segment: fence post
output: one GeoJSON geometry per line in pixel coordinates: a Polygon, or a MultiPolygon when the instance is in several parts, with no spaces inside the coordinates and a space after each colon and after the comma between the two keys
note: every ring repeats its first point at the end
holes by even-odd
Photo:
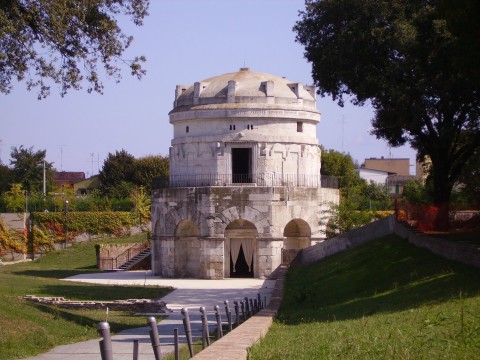
{"type": "Polygon", "coordinates": [[[253,299],[250,298],[249,300],[250,302],[250,316],[253,316],[254,314],[254,310],[255,312],[254,306],[253,299]]]}
{"type": "Polygon", "coordinates": [[[101,356],[102,360],[113,360],[113,353],[110,332],[110,327],[108,323],[109,322],[100,322],[98,325],[98,330],[102,336],[103,340],[100,341],[100,348],[101,356]]]}
{"type": "Polygon", "coordinates": [[[239,309],[239,305],[238,301],[234,301],[234,307],[236,319],[236,323],[238,327],[240,324],[239,309]]]}
{"type": "Polygon", "coordinates": [[[138,360],[139,348],[139,341],[138,339],[134,339],[133,342],[133,360],[138,360]]]}
{"type": "Polygon", "coordinates": [[[249,302],[247,297],[243,298],[245,299],[245,309],[246,315],[249,319],[250,316],[250,313],[249,302]]]}
{"type": "Polygon", "coordinates": [[[257,295],[258,305],[259,303],[259,309],[262,309],[263,307],[260,294],[259,292],[257,295]]]}
{"type": "Polygon", "coordinates": [[[205,349],[207,345],[208,347],[210,344],[210,338],[208,324],[208,317],[205,310],[205,307],[201,306],[199,310],[201,314],[202,326],[202,349],[205,349]]]}
{"type": "Polygon", "coordinates": [[[229,331],[232,331],[233,328],[232,323],[232,318],[228,300],[226,300],[224,301],[226,314],[228,323],[229,331]]]}
{"type": "Polygon", "coordinates": [[[223,331],[222,327],[221,316],[219,311],[219,307],[220,306],[216,305],[214,307],[216,319],[217,321],[217,339],[219,339],[223,337],[223,331]]]}
{"type": "Polygon", "coordinates": [[[174,331],[174,354],[175,360],[179,360],[179,337],[178,328],[175,328],[174,331]]]}
{"type": "Polygon", "coordinates": [[[154,354],[156,360],[160,360],[161,358],[161,354],[160,343],[157,325],[156,319],[153,317],[148,317],[148,325],[149,323],[151,329],[150,332],[150,336],[153,350],[154,354]]]}
{"type": "Polygon", "coordinates": [[[181,313],[184,317],[183,321],[185,332],[186,337],[190,355],[190,357],[194,357],[193,349],[193,345],[192,338],[190,321],[189,317],[188,308],[181,308],[181,313]]]}
{"type": "Polygon", "coordinates": [[[243,320],[246,321],[246,318],[245,305],[244,301],[241,301],[241,309],[243,320]]]}

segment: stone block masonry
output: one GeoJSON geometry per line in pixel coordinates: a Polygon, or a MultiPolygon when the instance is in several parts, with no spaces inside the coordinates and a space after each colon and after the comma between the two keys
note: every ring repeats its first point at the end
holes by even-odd
{"type": "Polygon", "coordinates": [[[56,306],[68,309],[83,309],[87,310],[100,309],[104,309],[124,311],[129,311],[133,313],[156,314],[166,314],[171,312],[171,310],[167,308],[166,303],[160,300],[142,299],[133,299],[109,301],[79,301],[68,300],[62,297],[38,297],[34,295],[24,295],[24,300],[52,306],[56,306]]]}

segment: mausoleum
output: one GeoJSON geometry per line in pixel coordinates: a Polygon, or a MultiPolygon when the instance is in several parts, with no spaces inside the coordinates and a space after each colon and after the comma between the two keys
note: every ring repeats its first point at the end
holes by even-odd
{"type": "Polygon", "coordinates": [[[188,85],[176,85],[173,109],[169,114],[170,123],[174,126],[170,150],[170,178],[156,185],[152,207],[152,269],[154,274],[166,277],[218,279],[232,277],[247,277],[266,278],[282,263],[282,252],[312,245],[325,237],[325,211],[330,203],[339,203],[339,191],[320,176],[321,154],[315,131],[321,117],[316,105],[315,87],[290,81],[285,78],[242,68],[237,72],[220,75],[188,85]]]}

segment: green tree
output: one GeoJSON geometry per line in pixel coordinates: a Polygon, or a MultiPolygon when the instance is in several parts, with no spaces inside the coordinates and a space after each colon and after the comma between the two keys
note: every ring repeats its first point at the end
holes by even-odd
{"type": "Polygon", "coordinates": [[[50,191],[53,187],[53,181],[54,173],[52,164],[45,161],[46,154],[46,150],[33,151],[33,147],[27,148],[21,146],[18,148],[13,146],[10,154],[11,160],[10,160],[12,180],[13,183],[18,183],[22,184],[22,187],[29,192],[37,191],[41,191],[43,187],[43,168],[45,163],[47,187],[47,191],[50,191]]]}
{"type": "Polygon", "coordinates": [[[431,201],[429,197],[427,192],[426,187],[421,181],[417,180],[411,180],[406,182],[403,189],[402,198],[408,201],[415,204],[427,204],[431,201]]]}
{"type": "Polygon", "coordinates": [[[384,185],[372,183],[370,184],[363,182],[360,190],[361,194],[361,202],[359,208],[363,210],[393,210],[393,200],[388,192],[388,188],[384,185]]]}
{"type": "Polygon", "coordinates": [[[446,228],[448,224],[448,204],[453,186],[458,179],[464,166],[480,146],[480,105],[478,67],[478,57],[479,41],[478,2],[463,0],[459,3],[449,0],[395,1],[375,0],[308,0],[304,11],[294,28],[297,34],[296,40],[305,46],[305,56],[312,64],[312,76],[322,96],[329,95],[343,105],[345,98],[350,97],[353,103],[359,105],[369,102],[375,110],[375,116],[372,122],[374,136],[385,139],[392,146],[399,146],[408,143],[418,152],[420,161],[427,156],[431,159],[432,195],[434,203],[440,208],[436,221],[437,228],[446,228]],[[465,34],[464,23],[468,25],[473,34],[465,34]],[[470,60],[461,59],[465,51],[470,60]],[[456,8],[454,13],[445,10],[456,8]],[[472,37],[477,37],[471,42],[467,41],[472,37]]]}
{"type": "Polygon", "coordinates": [[[4,193],[10,189],[11,182],[11,178],[12,174],[11,173],[11,169],[7,166],[1,163],[1,160],[0,162],[0,194],[4,193]]]}
{"type": "Polygon", "coordinates": [[[143,18],[147,15],[149,0],[97,0],[93,1],[61,0],[34,0],[22,1],[0,1],[0,92],[7,94],[12,88],[12,79],[26,80],[27,88],[39,87],[38,98],[44,98],[50,94],[50,84],[60,87],[62,97],[71,89],[80,89],[85,80],[88,84],[88,91],[102,92],[103,86],[100,80],[97,67],[99,62],[103,66],[107,75],[120,80],[120,65],[128,65],[132,74],[140,78],[145,72],[140,65],[146,59],[142,56],[129,60],[121,58],[124,50],[129,47],[133,38],[124,34],[118,26],[118,17],[125,15],[131,18],[135,25],[141,26],[143,18]]]}
{"type": "Polygon", "coordinates": [[[136,215],[138,215],[140,225],[144,225],[150,221],[151,217],[151,200],[149,196],[145,192],[143,187],[140,187],[132,194],[131,199],[134,205],[134,209],[131,211],[136,215]]]}
{"type": "Polygon", "coordinates": [[[135,169],[135,158],[125,150],[117,151],[114,153],[109,153],[106,160],[104,162],[102,169],[99,174],[99,178],[101,183],[101,191],[104,196],[117,197],[129,197],[131,192],[133,189],[133,177],[135,169]],[[120,194],[116,193],[115,189],[117,187],[121,188],[120,194]]]}
{"type": "Polygon", "coordinates": [[[22,185],[18,183],[13,183],[10,190],[3,194],[3,198],[5,202],[6,206],[9,211],[16,212],[21,212],[25,211],[26,205],[26,199],[25,190],[22,189],[22,185]]]}
{"type": "Polygon", "coordinates": [[[321,162],[321,175],[335,176],[339,178],[339,187],[342,191],[358,184],[361,180],[355,169],[355,164],[350,154],[346,154],[332,149],[326,150],[321,146],[322,153],[321,162]]]}
{"type": "Polygon", "coordinates": [[[325,222],[326,226],[326,237],[329,238],[339,235],[369,223],[375,219],[374,212],[366,210],[361,211],[357,209],[357,203],[350,201],[342,201],[338,204],[331,204],[328,210],[324,212],[322,222],[325,222]]]}
{"type": "Polygon", "coordinates": [[[133,177],[133,181],[135,185],[139,187],[143,187],[146,193],[149,194],[152,192],[152,185],[155,178],[161,176],[168,177],[169,173],[169,161],[168,157],[164,157],[159,155],[150,155],[136,159],[135,163],[135,167],[133,177]]]}
{"type": "Polygon", "coordinates": [[[479,198],[480,190],[480,149],[477,149],[475,154],[465,165],[457,183],[457,188],[454,194],[455,201],[463,203],[468,209],[480,209],[480,196],[479,198]]]}

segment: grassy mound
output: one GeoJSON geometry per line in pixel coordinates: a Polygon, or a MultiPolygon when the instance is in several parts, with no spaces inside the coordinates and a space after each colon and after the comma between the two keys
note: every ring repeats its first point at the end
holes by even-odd
{"type": "Polygon", "coordinates": [[[372,242],[358,248],[332,256],[309,266],[291,269],[287,275],[282,306],[278,317],[265,338],[251,350],[249,359],[462,359],[478,358],[480,347],[480,270],[444,259],[418,248],[395,236],[390,236],[372,242]]]}

